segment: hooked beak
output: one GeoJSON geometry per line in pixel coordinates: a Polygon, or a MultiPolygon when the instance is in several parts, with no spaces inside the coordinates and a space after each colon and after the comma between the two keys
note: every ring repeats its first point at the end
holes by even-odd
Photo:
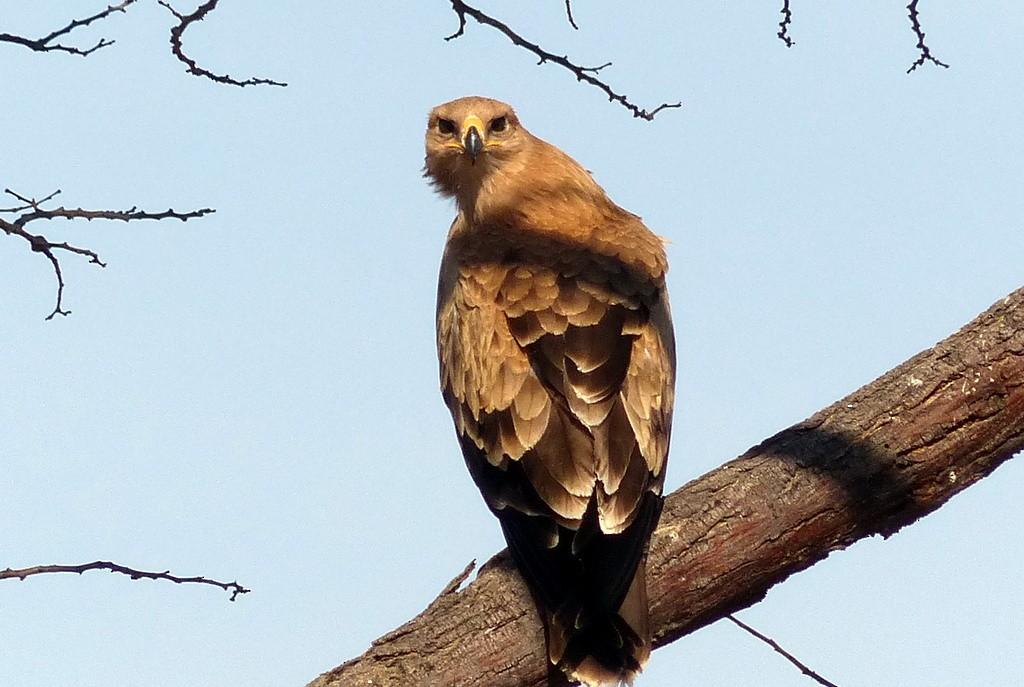
{"type": "Polygon", "coordinates": [[[484,147],[483,140],[476,126],[469,126],[464,138],[463,145],[464,149],[469,156],[474,164],[476,159],[484,147]]]}

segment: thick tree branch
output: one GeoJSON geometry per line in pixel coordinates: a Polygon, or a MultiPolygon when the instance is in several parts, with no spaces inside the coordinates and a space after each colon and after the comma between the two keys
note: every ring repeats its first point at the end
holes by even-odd
{"type": "MultiPolygon", "coordinates": [[[[886,537],[946,503],[956,493],[980,480],[1024,446],[1024,292],[1024,288],[1006,297],[954,335],[803,422],[777,434],[741,456],[669,495],[661,522],[653,538],[648,567],[655,643],[660,646],[761,600],[770,587],[864,537],[879,533],[886,537]]],[[[540,687],[560,684],[547,671],[542,629],[526,589],[504,551],[485,564],[474,581],[461,590],[452,583],[420,616],[374,642],[366,653],[313,680],[310,687],[423,685],[427,687],[540,687]]]]}
{"type": "MultiPolygon", "coordinates": [[[[681,103],[664,103],[651,110],[643,109],[628,100],[627,96],[617,93],[606,83],[593,75],[612,64],[609,62],[596,67],[585,67],[571,62],[567,56],[556,55],[525,39],[505,24],[460,0],[450,0],[453,10],[459,18],[459,28],[455,33],[445,38],[446,42],[464,35],[467,15],[479,23],[494,28],[506,36],[512,43],[533,53],[539,58],[538,64],[549,62],[556,64],[573,73],[578,80],[599,88],[606,94],[611,102],[617,102],[631,112],[634,117],[650,121],[660,112],[665,109],[681,107],[681,103]]],[[[567,4],[570,23],[576,28],[571,12],[571,7],[567,4]]]]}
{"type": "Polygon", "coordinates": [[[5,193],[20,201],[22,205],[9,208],[0,208],[0,227],[7,235],[19,237],[28,242],[32,252],[41,253],[51,262],[57,281],[56,305],[54,309],[45,319],[50,320],[56,315],[69,315],[71,311],[63,309],[63,293],[65,285],[60,262],[55,251],[63,251],[87,257],[90,263],[105,267],[96,252],[64,242],[54,242],[39,234],[30,233],[25,226],[36,220],[70,219],[98,219],[122,221],[177,219],[184,221],[213,213],[214,209],[206,208],[185,212],[178,212],[171,209],[156,213],[139,210],[135,207],[125,210],[86,210],[82,208],[69,209],[62,206],[50,209],[41,207],[62,192],[58,189],[41,200],[31,199],[5,188],[5,193]],[[14,215],[12,219],[4,219],[3,214],[14,215]]]}
{"type": "Polygon", "coordinates": [[[142,579],[165,580],[180,584],[201,584],[215,586],[232,593],[228,601],[234,601],[239,595],[251,592],[236,581],[228,583],[215,580],[200,576],[186,577],[181,577],[170,574],[170,571],[156,572],[142,571],[127,567],[108,561],[95,561],[90,563],[75,565],[43,565],[20,569],[8,568],[0,571],[0,579],[17,579],[24,580],[30,576],[42,574],[63,573],[75,573],[80,574],[92,570],[105,570],[129,576],[133,580],[142,579]]]}

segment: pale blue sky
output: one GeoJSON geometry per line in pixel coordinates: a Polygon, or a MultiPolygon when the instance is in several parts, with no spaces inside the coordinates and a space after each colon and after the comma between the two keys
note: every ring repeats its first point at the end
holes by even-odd
{"type": "MultiPolygon", "coordinates": [[[[0,582],[0,685],[101,687],[302,686],[421,610],[470,559],[484,560],[504,546],[499,531],[466,473],[438,390],[432,321],[436,270],[453,209],[421,180],[422,131],[431,106],[470,93],[513,102],[527,128],[579,158],[615,200],[670,240],[670,287],[679,345],[678,407],[667,483],[674,489],[847,393],[944,337],[1023,282],[1024,15],[1018,2],[921,2],[922,16],[934,52],[953,67],[904,72],[917,55],[902,3],[795,3],[792,50],[777,40],[778,2],[575,3],[579,33],[566,25],[562,2],[482,5],[551,50],[591,65],[613,60],[603,77],[644,106],[682,99],[683,107],[644,124],[556,67],[543,66],[492,31],[471,22],[463,39],[443,42],[458,25],[447,3],[245,3],[228,1],[186,35],[188,51],[213,71],[284,79],[288,88],[230,88],[188,76],[168,52],[168,12],[148,1],[81,34],[118,42],[86,59],[0,44],[3,108],[0,186],[40,197],[59,187],[69,207],[217,208],[214,216],[191,222],[36,224],[51,238],[91,246],[110,264],[105,270],[65,257],[67,317],[45,322],[55,292],[50,266],[16,239],[0,237],[0,474],[0,567],[110,559],[133,567],[238,580],[255,591],[233,603],[215,589],[139,581],[100,572],[0,582]]],[[[842,687],[1015,685],[1024,656],[1019,508],[1024,469],[1017,458],[934,514],[891,538],[864,541],[778,586],[743,617],[842,687]]],[[[807,686],[808,679],[731,624],[718,623],[656,652],[638,687],[807,686]]],[[[0,30],[40,36],[96,3],[5,6],[0,30]]]]}

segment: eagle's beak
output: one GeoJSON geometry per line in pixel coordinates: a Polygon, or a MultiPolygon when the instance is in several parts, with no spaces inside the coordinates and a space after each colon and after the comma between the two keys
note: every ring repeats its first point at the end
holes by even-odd
{"type": "Polygon", "coordinates": [[[470,127],[467,132],[464,141],[464,149],[474,163],[476,158],[483,148],[483,141],[476,127],[470,127]]]}
{"type": "Polygon", "coordinates": [[[483,127],[483,123],[478,117],[470,115],[463,123],[462,129],[465,133],[463,141],[463,147],[473,163],[484,147],[484,143],[481,134],[483,127]]]}

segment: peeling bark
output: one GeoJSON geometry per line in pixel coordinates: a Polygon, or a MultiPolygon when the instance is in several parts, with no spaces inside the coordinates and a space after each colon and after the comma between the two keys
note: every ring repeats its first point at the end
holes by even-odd
{"type": "MultiPolygon", "coordinates": [[[[655,643],[659,647],[762,599],[769,588],[860,539],[877,533],[887,537],[946,503],[953,495],[986,476],[1024,446],[1024,288],[1003,299],[951,337],[921,353],[856,392],[669,495],[659,528],[652,539],[648,570],[655,643]]],[[[368,651],[314,680],[308,687],[401,686],[448,687],[551,687],[565,682],[549,672],[538,614],[505,551],[488,560],[470,586],[458,589],[469,568],[417,617],[374,642],[368,651]]]]}

